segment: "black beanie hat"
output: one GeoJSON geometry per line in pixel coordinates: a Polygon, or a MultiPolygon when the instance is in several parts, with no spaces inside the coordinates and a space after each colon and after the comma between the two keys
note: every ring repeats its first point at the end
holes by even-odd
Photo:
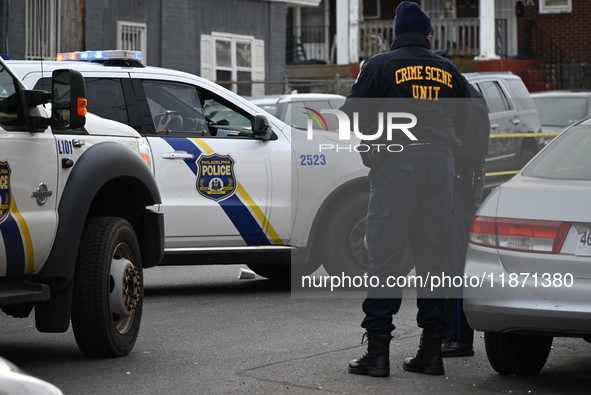
{"type": "Polygon", "coordinates": [[[422,10],[418,4],[408,1],[402,1],[396,9],[396,14],[394,20],[395,36],[407,32],[418,32],[423,34],[426,36],[430,34],[433,30],[430,17],[422,10]]]}

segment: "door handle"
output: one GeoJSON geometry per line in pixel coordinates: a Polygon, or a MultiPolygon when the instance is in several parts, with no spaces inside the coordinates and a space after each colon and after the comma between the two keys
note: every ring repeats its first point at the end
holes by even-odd
{"type": "Polygon", "coordinates": [[[515,125],[521,124],[520,123],[520,119],[512,119],[511,122],[515,125]]]}
{"type": "Polygon", "coordinates": [[[498,124],[492,124],[490,125],[491,129],[497,129],[498,128],[498,124]]]}
{"type": "Polygon", "coordinates": [[[162,153],[162,158],[167,159],[194,159],[194,155],[183,151],[177,151],[173,152],[168,152],[162,153]]]}

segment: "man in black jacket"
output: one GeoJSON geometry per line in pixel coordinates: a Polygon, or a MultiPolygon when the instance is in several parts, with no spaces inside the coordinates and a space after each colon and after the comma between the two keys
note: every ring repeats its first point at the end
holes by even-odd
{"type": "MultiPolygon", "coordinates": [[[[365,316],[361,326],[367,330],[368,350],[364,356],[349,363],[349,373],[383,377],[389,375],[389,346],[394,328],[393,317],[401,306],[402,288],[389,285],[387,279],[398,277],[400,263],[406,244],[409,240],[415,257],[417,276],[428,282],[434,276],[448,273],[447,255],[452,244],[454,165],[453,152],[459,142],[459,125],[467,112],[468,84],[466,80],[449,60],[430,52],[430,42],[433,32],[430,19],[416,3],[405,1],[396,8],[395,27],[395,39],[390,52],[374,56],[365,62],[358,78],[341,110],[348,114],[351,120],[357,112],[361,130],[364,135],[360,150],[363,162],[370,168],[370,197],[368,209],[366,237],[369,251],[368,277],[379,279],[370,286],[362,306],[365,316]],[[384,125],[395,125],[399,129],[383,133],[384,125]],[[379,121],[384,114],[388,114],[385,121],[379,121]]],[[[427,286],[417,286],[417,323],[423,330],[417,356],[405,360],[403,367],[408,371],[439,375],[444,374],[441,346],[446,323],[443,312],[448,290],[438,289],[432,290],[427,286]]]]}

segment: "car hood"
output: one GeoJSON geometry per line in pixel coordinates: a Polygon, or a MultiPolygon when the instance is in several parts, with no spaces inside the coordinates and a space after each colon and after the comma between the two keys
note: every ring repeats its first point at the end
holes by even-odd
{"type": "Polygon", "coordinates": [[[518,175],[511,180],[501,185],[496,192],[486,202],[488,209],[483,207],[481,211],[492,211],[490,205],[496,205],[495,216],[503,218],[513,218],[547,220],[557,220],[571,222],[591,222],[591,212],[588,208],[589,200],[589,195],[591,191],[591,181],[555,180],[534,178],[518,175]]]}
{"type": "Polygon", "coordinates": [[[134,129],[127,125],[122,123],[110,120],[88,113],[86,119],[85,129],[92,135],[110,136],[129,137],[140,137],[139,133],[134,129]]]}

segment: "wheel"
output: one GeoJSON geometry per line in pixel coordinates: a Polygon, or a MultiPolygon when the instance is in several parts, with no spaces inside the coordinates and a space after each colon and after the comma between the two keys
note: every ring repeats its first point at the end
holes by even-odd
{"type": "Polygon", "coordinates": [[[80,245],[74,278],[71,320],[76,341],[83,354],[92,357],[116,357],[126,355],[132,350],[138,335],[142,312],[143,285],[142,280],[143,275],[139,245],[134,230],[126,220],[114,217],[100,217],[90,219],[85,226],[80,245]]]}
{"type": "Polygon", "coordinates": [[[488,359],[494,370],[501,374],[520,374],[525,375],[538,373],[542,369],[546,362],[553,342],[553,337],[549,336],[523,335],[519,334],[492,332],[485,332],[485,346],[488,359]]]}
{"type": "Polygon", "coordinates": [[[323,265],[325,269],[330,275],[339,276],[343,274],[351,276],[358,276],[367,273],[368,253],[365,241],[366,218],[368,203],[368,194],[358,194],[336,203],[328,213],[324,216],[317,232],[314,247],[314,255],[323,265]]]}
{"type": "Polygon", "coordinates": [[[519,153],[519,169],[522,169],[535,155],[535,153],[527,149],[521,149],[519,153]]]}
{"type": "Polygon", "coordinates": [[[291,276],[291,267],[288,265],[259,264],[247,264],[248,267],[257,274],[263,277],[267,278],[271,280],[284,281],[288,281],[291,276]]]}

